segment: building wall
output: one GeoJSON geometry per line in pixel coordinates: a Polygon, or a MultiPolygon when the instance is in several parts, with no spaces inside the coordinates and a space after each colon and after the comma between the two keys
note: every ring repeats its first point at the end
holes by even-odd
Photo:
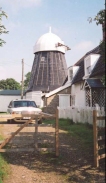
{"type": "Polygon", "coordinates": [[[86,101],[85,94],[85,90],[83,88],[84,81],[82,81],[82,82],[74,84],[71,86],[71,96],[74,96],[75,94],[75,106],[78,107],[85,107],[86,106],[86,102],[85,99],[86,101]]]}
{"type": "Polygon", "coordinates": [[[44,106],[46,107],[43,108],[43,112],[48,112],[46,113],[54,114],[56,111],[57,106],[59,106],[59,94],[70,94],[71,92],[71,88],[69,87],[65,89],[57,93],[56,93],[53,95],[47,98],[46,96],[44,99],[44,106]]]}
{"type": "Polygon", "coordinates": [[[0,112],[7,112],[7,108],[11,100],[20,99],[21,99],[21,96],[16,96],[10,95],[6,96],[8,95],[0,95],[0,112]]]}
{"type": "MultiPolygon", "coordinates": [[[[71,92],[71,88],[69,87],[65,89],[47,98],[47,106],[50,105],[50,104],[57,95],[59,100],[59,98],[58,94],[70,94],[71,92]]],[[[59,106],[59,103],[58,104],[59,106]]]]}
{"type": "Polygon", "coordinates": [[[43,106],[43,102],[41,97],[42,93],[41,91],[34,91],[26,93],[25,98],[27,99],[34,100],[37,106],[42,107],[43,106]]]}

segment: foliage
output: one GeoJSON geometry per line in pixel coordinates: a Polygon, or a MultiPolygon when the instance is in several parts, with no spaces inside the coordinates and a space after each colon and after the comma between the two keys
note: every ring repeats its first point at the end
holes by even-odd
{"type": "MultiPolygon", "coordinates": [[[[2,23],[2,18],[5,17],[7,18],[7,14],[1,9],[3,8],[0,8],[0,35],[3,34],[9,33],[8,32],[5,27],[2,23]]],[[[0,46],[4,46],[2,45],[6,42],[0,38],[0,46]]]]}
{"type": "Polygon", "coordinates": [[[27,88],[30,80],[31,72],[29,72],[25,75],[26,79],[24,81],[24,87],[27,88]]]}
{"type": "MultiPolygon", "coordinates": [[[[67,132],[71,135],[76,137],[77,138],[87,147],[93,146],[93,126],[88,124],[88,123],[83,124],[81,123],[73,123],[72,120],[68,119],[59,119],[59,129],[65,130],[67,132]]],[[[55,121],[53,120],[44,120],[45,125],[46,124],[50,124],[54,125],[55,123],[55,121]]]]}
{"type": "Polygon", "coordinates": [[[20,85],[17,81],[12,78],[8,78],[5,80],[0,80],[0,89],[4,89],[7,90],[5,89],[15,90],[20,89],[20,85]]]}
{"type": "MultiPolygon", "coordinates": [[[[3,179],[7,176],[7,173],[9,169],[7,168],[9,168],[6,161],[4,157],[0,154],[0,183],[3,183],[3,179]]],[[[0,134],[0,140],[3,140],[3,138],[0,134]]]]}
{"type": "MultiPolygon", "coordinates": [[[[100,10],[94,18],[95,19],[92,19],[90,16],[88,19],[89,23],[91,23],[93,21],[91,20],[96,21],[97,26],[98,25],[102,25],[103,33],[104,34],[103,37],[104,37],[102,42],[100,44],[100,48],[102,57],[104,62],[106,62],[105,58],[106,60],[105,55],[105,28],[106,30],[105,25],[106,27],[105,22],[105,18],[106,10],[105,9],[101,10],[100,10]]],[[[106,86],[106,75],[104,75],[102,79],[103,84],[106,86]]]]}
{"type": "Polygon", "coordinates": [[[95,15],[94,21],[96,21],[96,24],[99,25],[99,24],[103,25],[105,22],[105,10],[106,12],[105,8],[104,10],[99,11],[96,16],[95,15]]]}
{"type": "Polygon", "coordinates": [[[88,19],[89,23],[92,23],[92,21],[96,21],[96,24],[99,25],[99,24],[103,25],[105,22],[105,14],[106,10],[102,9],[104,10],[100,10],[97,14],[93,19],[90,17],[88,19]]]}

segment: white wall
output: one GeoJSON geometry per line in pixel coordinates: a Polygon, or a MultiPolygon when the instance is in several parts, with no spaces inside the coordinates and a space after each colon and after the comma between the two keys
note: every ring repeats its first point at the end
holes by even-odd
{"type": "Polygon", "coordinates": [[[9,95],[9,96],[4,95],[0,95],[0,112],[7,112],[7,108],[11,100],[20,99],[21,99],[21,96],[13,96],[9,95]]]}
{"type": "Polygon", "coordinates": [[[83,90],[82,85],[83,87],[83,82],[79,82],[81,83],[77,83],[73,85],[72,84],[71,91],[71,95],[75,95],[75,106],[78,107],[85,107],[86,106],[85,97],[85,90],[83,90]]]}
{"type": "Polygon", "coordinates": [[[25,98],[27,99],[34,100],[36,102],[37,106],[42,107],[43,107],[43,101],[41,97],[42,96],[42,92],[40,91],[34,91],[26,93],[25,98]]]}

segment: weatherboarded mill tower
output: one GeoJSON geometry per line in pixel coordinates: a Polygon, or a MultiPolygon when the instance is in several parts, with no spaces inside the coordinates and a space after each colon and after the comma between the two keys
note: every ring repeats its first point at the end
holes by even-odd
{"type": "Polygon", "coordinates": [[[63,83],[67,76],[67,67],[65,57],[65,51],[69,49],[69,47],[65,46],[63,41],[56,35],[51,32],[51,28],[49,29],[49,33],[47,33],[41,36],[36,43],[34,47],[34,53],[35,55],[31,73],[31,76],[27,92],[26,94],[27,98],[30,98],[32,96],[33,99],[34,97],[38,100],[36,102],[40,104],[37,104],[41,106],[43,105],[38,102],[41,98],[41,94],[49,92],[61,86],[62,86],[63,83]],[[37,99],[36,97],[37,95],[37,99]]]}

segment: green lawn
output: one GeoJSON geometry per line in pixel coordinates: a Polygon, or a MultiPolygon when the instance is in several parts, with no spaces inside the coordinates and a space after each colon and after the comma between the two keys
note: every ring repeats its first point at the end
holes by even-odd
{"type": "MultiPolygon", "coordinates": [[[[84,124],[80,123],[76,123],[76,124],[71,121],[73,120],[67,119],[59,119],[59,129],[65,130],[69,135],[72,135],[79,139],[80,139],[80,141],[86,146],[84,147],[88,147],[93,146],[93,126],[86,123],[84,124]]],[[[53,126],[55,125],[55,121],[53,120],[44,120],[44,123],[49,124],[53,124],[53,126]]]]}

